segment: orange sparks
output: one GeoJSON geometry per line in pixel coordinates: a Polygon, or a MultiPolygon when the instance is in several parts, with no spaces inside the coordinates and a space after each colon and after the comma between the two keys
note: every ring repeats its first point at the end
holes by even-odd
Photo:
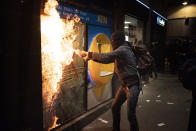
{"type": "MultiPolygon", "coordinates": [[[[75,41],[77,34],[75,31],[74,27],[75,23],[79,22],[80,20],[78,16],[76,15],[75,14],[72,20],[68,19],[64,20],[64,21],[60,18],[59,14],[56,9],[57,5],[58,7],[58,2],[55,0],[48,0],[48,1],[45,5],[44,13],[47,15],[41,15],[41,47],[42,75],[42,85],[43,99],[45,103],[45,104],[52,105],[57,96],[59,92],[59,83],[62,77],[63,70],[64,66],[69,65],[73,60],[72,55],[73,57],[74,51],[77,55],[77,50],[73,49],[73,42],[75,41]]],[[[55,115],[55,120],[57,119],[55,115]]]]}

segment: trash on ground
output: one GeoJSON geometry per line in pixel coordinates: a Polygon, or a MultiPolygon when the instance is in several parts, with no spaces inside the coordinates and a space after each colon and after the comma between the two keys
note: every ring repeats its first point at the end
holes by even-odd
{"type": "Polygon", "coordinates": [[[161,97],[161,95],[157,95],[157,98],[161,97]]]}
{"type": "Polygon", "coordinates": [[[175,104],[171,102],[167,102],[167,104],[171,104],[169,105],[175,104]]]}
{"type": "Polygon", "coordinates": [[[160,100],[154,100],[158,103],[162,101],[160,100]]]}
{"type": "Polygon", "coordinates": [[[146,100],[146,102],[150,102],[150,100],[146,100]]]}
{"type": "Polygon", "coordinates": [[[101,118],[98,118],[98,120],[105,124],[109,123],[108,122],[108,121],[101,118]]]}
{"type": "Polygon", "coordinates": [[[165,125],[165,123],[159,123],[156,125],[160,127],[165,125]]]}

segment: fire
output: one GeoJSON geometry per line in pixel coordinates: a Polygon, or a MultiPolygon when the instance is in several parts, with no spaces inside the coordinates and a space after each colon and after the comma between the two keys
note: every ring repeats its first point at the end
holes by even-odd
{"type": "MultiPolygon", "coordinates": [[[[78,51],[74,49],[73,48],[73,43],[75,40],[77,35],[75,32],[74,26],[77,21],[78,23],[80,19],[79,19],[75,14],[74,19],[71,20],[69,16],[64,23],[60,17],[58,11],[57,13],[56,7],[58,6],[58,2],[55,0],[48,0],[48,1],[45,5],[44,13],[46,14],[41,15],[41,51],[42,59],[41,57],[42,65],[42,88],[43,94],[44,106],[52,108],[55,104],[53,103],[57,96],[59,92],[59,83],[62,77],[63,69],[64,65],[69,65],[73,60],[72,55],[73,57],[74,52],[77,53],[78,51]]],[[[57,119],[55,115],[55,124],[57,119]]]]}
{"type": "Polygon", "coordinates": [[[53,125],[48,129],[50,130],[56,127],[57,126],[58,126],[56,123],[58,119],[56,116],[52,118],[54,118],[54,122],[53,125]]]}

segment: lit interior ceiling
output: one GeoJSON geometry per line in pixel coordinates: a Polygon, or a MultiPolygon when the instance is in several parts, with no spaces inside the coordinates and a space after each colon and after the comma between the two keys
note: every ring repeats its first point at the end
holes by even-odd
{"type": "Polygon", "coordinates": [[[125,19],[124,26],[125,29],[129,29],[127,28],[128,26],[129,25],[137,26],[137,19],[134,18],[127,15],[125,15],[125,19]]]}
{"type": "Polygon", "coordinates": [[[167,0],[168,2],[168,7],[173,7],[182,5],[183,2],[186,1],[189,3],[187,4],[192,4],[196,3],[196,1],[194,0],[167,0]]]}

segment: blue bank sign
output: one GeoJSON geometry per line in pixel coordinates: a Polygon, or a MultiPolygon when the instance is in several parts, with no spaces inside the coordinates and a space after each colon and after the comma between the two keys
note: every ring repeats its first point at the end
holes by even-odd
{"type": "Polygon", "coordinates": [[[158,16],[157,17],[157,24],[158,24],[164,27],[165,25],[165,20],[162,18],[158,16]]]}
{"type": "Polygon", "coordinates": [[[102,15],[96,14],[91,13],[79,10],[70,6],[67,6],[66,4],[66,6],[60,3],[57,8],[58,12],[60,13],[60,17],[62,18],[66,18],[69,14],[70,15],[74,16],[75,14],[78,15],[79,19],[80,17],[80,21],[86,23],[96,25],[107,26],[112,27],[112,19],[111,17],[102,15]]]}

